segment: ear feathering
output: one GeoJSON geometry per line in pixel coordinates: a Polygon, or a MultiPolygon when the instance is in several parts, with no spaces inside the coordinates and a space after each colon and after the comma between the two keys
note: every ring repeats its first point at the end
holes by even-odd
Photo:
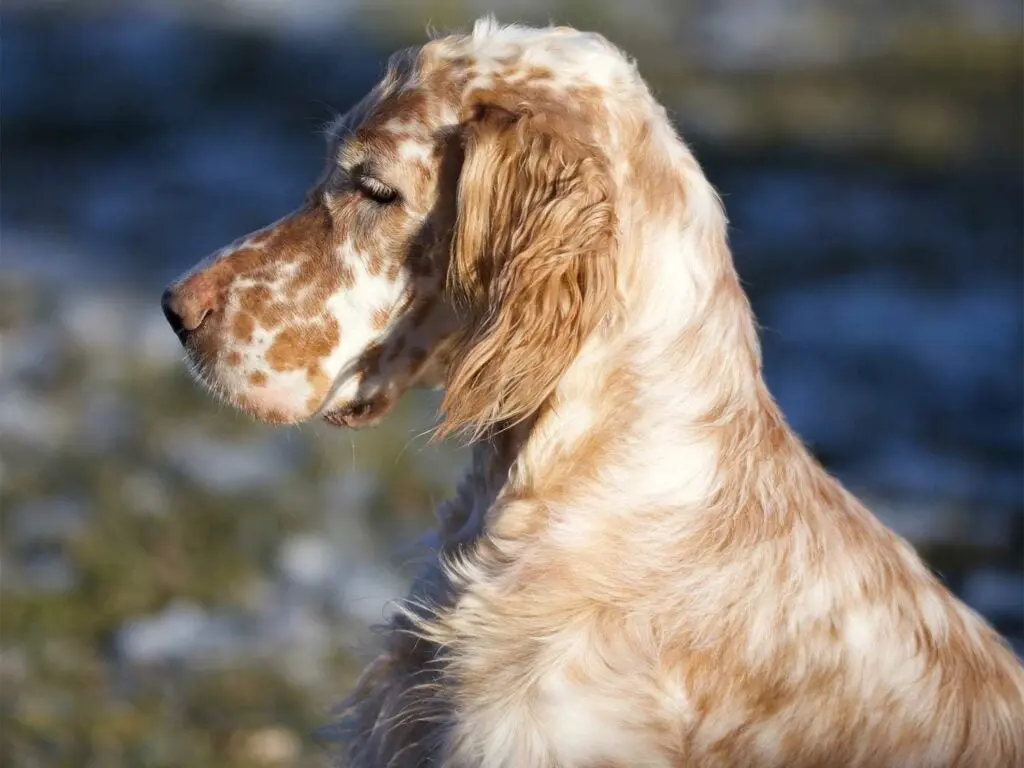
{"type": "Polygon", "coordinates": [[[458,187],[458,211],[448,276],[448,291],[467,319],[449,374],[441,410],[445,417],[439,435],[464,430],[474,439],[501,425],[509,426],[530,417],[541,407],[588,337],[613,308],[615,287],[614,259],[616,223],[612,184],[605,159],[594,146],[565,128],[569,120],[556,109],[536,115],[517,115],[501,107],[484,106],[466,127],[464,163],[458,187]]]}

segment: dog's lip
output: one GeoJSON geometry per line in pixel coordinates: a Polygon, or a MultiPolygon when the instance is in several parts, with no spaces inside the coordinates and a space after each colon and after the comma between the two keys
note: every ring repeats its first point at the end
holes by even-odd
{"type": "Polygon", "coordinates": [[[325,413],[322,417],[326,422],[334,426],[359,429],[375,425],[378,421],[391,406],[390,398],[385,395],[378,395],[367,399],[359,399],[325,413]]]}

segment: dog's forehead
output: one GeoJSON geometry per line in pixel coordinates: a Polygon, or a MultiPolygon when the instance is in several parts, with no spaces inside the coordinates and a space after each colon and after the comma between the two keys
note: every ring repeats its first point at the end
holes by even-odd
{"type": "Polygon", "coordinates": [[[460,67],[441,67],[435,53],[427,45],[398,51],[390,57],[384,77],[370,92],[346,113],[335,120],[328,130],[329,135],[338,142],[357,134],[364,138],[371,138],[373,134],[394,132],[425,137],[445,124],[453,124],[458,116],[455,107],[466,78],[460,67]]]}
{"type": "Polygon", "coordinates": [[[635,67],[602,37],[562,29],[536,30],[482,27],[467,35],[456,35],[433,40],[422,46],[403,49],[390,56],[386,73],[370,93],[332,127],[333,157],[341,164],[353,165],[369,156],[411,164],[430,173],[440,159],[439,149],[457,126],[474,115],[474,103],[486,98],[493,104],[516,112],[526,104],[595,124],[604,123],[599,117],[612,95],[628,93],[636,78],[635,67]]]}
{"type": "Polygon", "coordinates": [[[470,90],[500,86],[513,90],[535,84],[571,92],[613,80],[608,70],[628,70],[629,66],[618,52],[597,36],[556,29],[538,35],[535,31],[504,29],[492,33],[476,31],[471,35],[454,35],[435,39],[421,46],[401,49],[390,56],[384,77],[369,94],[336,123],[335,135],[343,135],[361,129],[378,129],[400,121],[409,129],[435,130],[444,125],[459,122],[461,106],[470,90]]]}

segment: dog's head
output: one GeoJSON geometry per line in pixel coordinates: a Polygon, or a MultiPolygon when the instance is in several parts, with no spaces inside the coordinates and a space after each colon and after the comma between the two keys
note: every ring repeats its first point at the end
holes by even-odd
{"type": "Polygon", "coordinates": [[[445,386],[445,429],[467,428],[474,432],[524,418],[539,409],[581,346],[613,305],[615,225],[609,94],[635,70],[602,38],[565,29],[500,28],[484,21],[468,36],[447,37],[392,57],[385,79],[331,129],[328,165],[300,210],[218,252],[167,289],[162,300],[165,314],[184,345],[194,375],[228,401],[266,422],[293,423],[321,416],[331,423],[360,426],[375,423],[409,385],[445,386]]]}

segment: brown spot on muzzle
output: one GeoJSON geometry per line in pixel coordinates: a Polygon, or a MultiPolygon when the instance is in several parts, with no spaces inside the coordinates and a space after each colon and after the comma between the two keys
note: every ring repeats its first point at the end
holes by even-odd
{"type": "Polygon", "coordinates": [[[283,303],[274,301],[269,289],[264,286],[254,286],[242,290],[240,296],[241,311],[250,315],[265,329],[271,330],[282,324],[289,311],[288,305],[283,303]]]}
{"type": "Polygon", "coordinates": [[[255,328],[255,321],[252,315],[245,313],[240,313],[236,315],[232,324],[232,334],[236,340],[245,343],[250,343],[252,339],[255,328]]]}
{"type": "Polygon", "coordinates": [[[337,321],[331,316],[318,323],[305,323],[286,327],[279,332],[265,356],[267,362],[274,370],[282,372],[301,369],[318,369],[321,360],[330,354],[340,341],[340,331],[337,321]]]}

